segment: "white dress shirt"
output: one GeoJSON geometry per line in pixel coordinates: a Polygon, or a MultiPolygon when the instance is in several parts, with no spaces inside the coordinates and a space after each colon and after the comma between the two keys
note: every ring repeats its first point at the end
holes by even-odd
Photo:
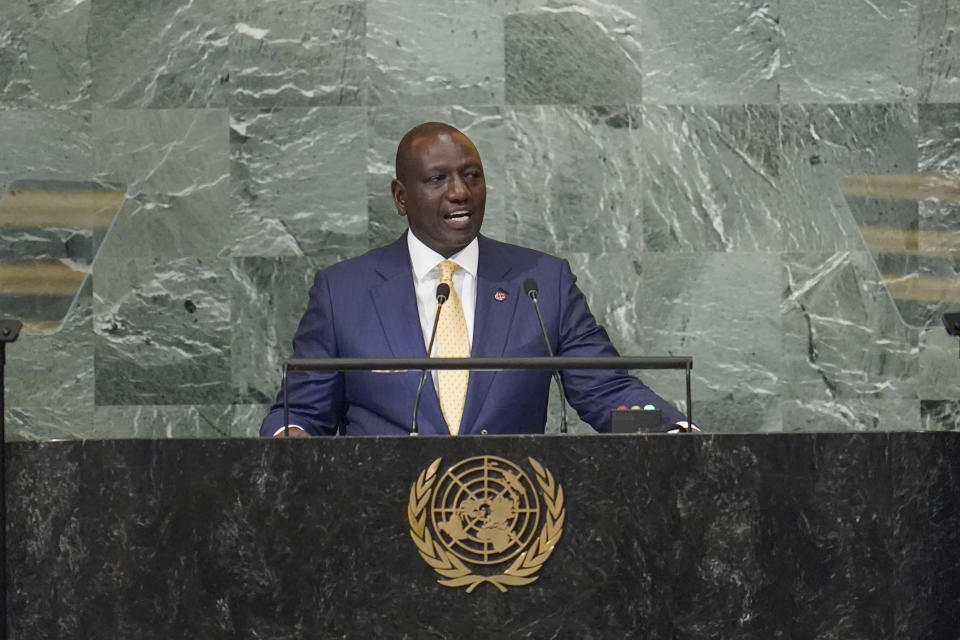
{"type": "MultiPolygon", "coordinates": [[[[407,232],[407,242],[412,268],[418,311],[425,349],[429,346],[437,309],[436,289],[440,281],[439,264],[448,259],[428,247],[411,232],[407,232]]],[[[476,304],[476,282],[479,253],[478,241],[475,237],[465,248],[448,258],[460,266],[453,274],[453,287],[459,297],[464,314],[468,336],[472,346],[474,331],[474,319],[476,304]]],[[[430,371],[436,388],[437,382],[437,370],[430,371]]]]}
{"type": "MultiPolygon", "coordinates": [[[[418,310],[425,348],[429,345],[437,308],[436,297],[436,289],[440,282],[439,264],[447,259],[421,242],[411,231],[407,233],[407,242],[412,268],[418,310]]],[[[474,330],[474,318],[476,303],[476,281],[479,252],[477,238],[459,252],[448,258],[460,266],[453,276],[453,287],[459,297],[465,318],[468,336],[472,345],[474,330]]]]}

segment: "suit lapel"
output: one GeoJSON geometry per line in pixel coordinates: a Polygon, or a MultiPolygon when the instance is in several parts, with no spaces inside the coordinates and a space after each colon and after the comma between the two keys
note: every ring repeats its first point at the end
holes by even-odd
{"type": "MultiPolygon", "coordinates": [[[[399,240],[386,247],[376,269],[383,281],[369,291],[392,355],[396,357],[425,357],[426,353],[417,305],[407,241],[405,233],[399,240]]],[[[428,376],[424,387],[418,414],[419,431],[424,434],[447,433],[445,421],[440,410],[438,397],[432,383],[432,377],[428,376]]],[[[416,392],[418,376],[407,374],[411,381],[410,390],[411,398],[416,392]]]]}
{"type": "MultiPolygon", "coordinates": [[[[512,269],[509,259],[504,255],[499,246],[479,236],[479,253],[473,345],[471,355],[475,357],[494,357],[503,355],[513,318],[521,292],[506,278],[512,269]],[[501,300],[496,299],[500,292],[507,295],[501,300]]],[[[461,425],[468,425],[468,433],[488,425],[474,425],[496,374],[496,371],[472,371],[470,377],[461,425]]]]}
{"type": "Polygon", "coordinates": [[[382,256],[376,270],[383,280],[377,285],[370,289],[370,294],[393,357],[422,357],[426,355],[419,320],[412,274],[405,236],[401,236],[399,240],[388,246],[382,256]]]}

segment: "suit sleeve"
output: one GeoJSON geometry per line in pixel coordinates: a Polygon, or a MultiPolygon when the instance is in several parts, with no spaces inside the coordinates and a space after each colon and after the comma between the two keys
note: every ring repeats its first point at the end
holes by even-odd
{"type": "MultiPolygon", "coordinates": [[[[344,412],[344,385],[342,372],[306,372],[290,371],[288,378],[290,423],[299,426],[312,435],[332,435],[336,433],[344,412]]],[[[332,294],[323,270],[319,271],[310,292],[308,306],[301,320],[293,341],[293,358],[325,358],[338,356],[336,330],[332,311],[333,307],[332,294]]],[[[283,426],[283,389],[260,427],[261,436],[270,437],[283,426]]]]}
{"type": "MultiPolygon", "coordinates": [[[[566,394],[569,402],[576,409],[582,420],[598,431],[605,432],[610,431],[610,411],[621,405],[652,405],[661,410],[664,425],[686,419],[683,415],[638,379],[625,371],[615,370],[569,370],[562,373],[566,394]]],[[[576,280],[566,260],[561,260],[558,299],[560,300],[558,342],[556,353],[561,356],[619,356],[604,328],[598,325],[587,304],[585,297],[576,285],[576,280]]]]}

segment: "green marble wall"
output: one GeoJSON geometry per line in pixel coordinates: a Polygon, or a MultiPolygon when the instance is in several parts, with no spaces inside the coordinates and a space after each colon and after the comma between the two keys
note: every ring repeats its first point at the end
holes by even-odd
{"type": "MultiPolygon", "coordinates": [[[[625,355],[693,355],[695,418],[706,430],[736,432],[959,428],[960,364],[956,343],[940,326],[939,313],[960,308],[960,4],[941,0],[874,0],[870,2],[649,0],[559,2],[542,0],[218,1],[210,0],[14,0],[0,4],[0,193],[24,184],[43,191],[90,185],[124,192],[109,228],[44,222],[0,213],[0,313],[66,314],[58,328],[27,332],[8,349],[6,418],[8,439],[253,436],[278,384],[278,375],[315,269],[394,239],[405,223],[393,210],[388,191],[394,147],[404,130],[425,119],[449,120],[478,143],[489,175],[486,234],[569,257],[595,311],[625,355]],[[9,266],[51,263],[87,274],[76,295],[23,295],[9,266]],[[851,176],[904,176],[913,187],[894,189],[844,187],[851,176]],[[878,246],[864,229],[894,229],[895,241],[878,246]],[[922,174],[942,174],[939,191],[916,185],[922,174]]],[[[682,377],[666,371],[645,376],[665,397],[683,399],[682,377]]]]}

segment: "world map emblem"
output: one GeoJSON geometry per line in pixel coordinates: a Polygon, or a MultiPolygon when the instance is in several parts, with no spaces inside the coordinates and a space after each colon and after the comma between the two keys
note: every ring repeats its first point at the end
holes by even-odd
{"type": "Polygon", "coordinates": [[[439,475],[442,458],[436,459],[420,473],[410,492],[408,511],[411,537],[421,557],[440,577],[439,584],[449,587],[465,587],[468,593],[486,581],[505,593],[508,587],[527,585],[537,580],[540,569],[552,553],[562,534],[565,516],[563,490],[549,471],[533,458],[527,459],[533,474],[533,480],[521,467],[506,459],[494,456],[479,456],[461,460],[439,475]]]}

